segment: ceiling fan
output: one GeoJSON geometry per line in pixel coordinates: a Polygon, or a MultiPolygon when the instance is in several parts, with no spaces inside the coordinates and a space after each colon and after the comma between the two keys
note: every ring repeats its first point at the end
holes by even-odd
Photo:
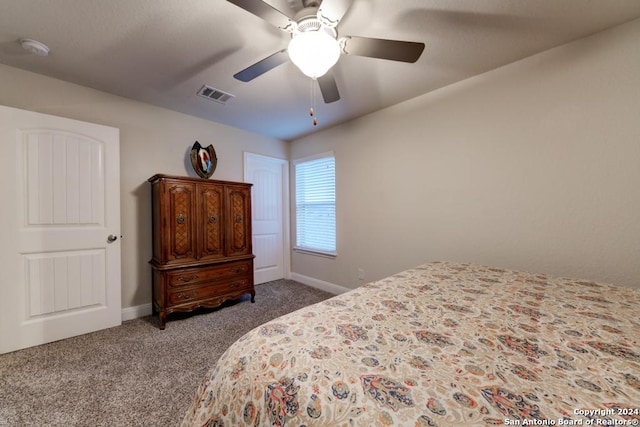
{"type": "Polygon", "coordinates": [[[341,98],[331,69],[342,54],[370,57],[412,63],[418,60],[424,49],[424,43],[353,36],[338,37],[337,27],[354,0],[302,0],[303,8],[293,16],[289,16],[261,0],[227,0],[231,3],[263,19],[281,30],[291,33],[291,40],[287,48],[279,51],[235,74],[235,78],[244,82],[248,82],[274,68],[290,59],[304,73],[310,77],[317,80],[325,103],[335,102],[341,98]]]}

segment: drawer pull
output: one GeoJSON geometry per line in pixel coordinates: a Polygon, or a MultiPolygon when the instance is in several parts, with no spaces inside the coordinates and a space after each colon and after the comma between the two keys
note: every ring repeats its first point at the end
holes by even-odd
{"type": "Polygon", "coordinates": [[[234,282],[236,283],[232,283],[228,286],[231,288],[239,287],[244,285],[244,282],[234,282]]]}
{"type": "Polygon", "coordinates": [[[209,217],[209,223],[211,223],[212,224],[216,222],[216,216],[213,214],[212,213],[209,217]]]}
{"type": "Polygon", "coordinates": [[[183,276],[181,276],[176,280],[183,282],[188,282],[192,280],[196,279],[199,277],[196,275],[192,275],[191,277],[187,278],[183,276]]]}
{"type": "Polygon", "coordinates": [[[178,298],[181,299],[189,299],[192,297],[193,297],[197,296],[197,292],[194,290],[187,294],[186,294],[182,292],[178,294],[178,298]]]}
{"type": "Polygon", "coordinates": [[[239,273],[244,272],[246,271],[245,267],[240,267],[236,268],[232,268],[230,271],[232,273],[239,273]]]}
{"type": "Polygon", "coordinates": [[[177,218],[177,223],[179,224],[183,224],[185,222],[185,218],[184,214],[179,214],[177,218]]]}

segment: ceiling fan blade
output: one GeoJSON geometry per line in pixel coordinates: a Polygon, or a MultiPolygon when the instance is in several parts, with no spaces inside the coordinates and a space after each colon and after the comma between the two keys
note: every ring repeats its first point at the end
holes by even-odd
{"type": "Polygon", "coordinates": [[[292,18],[275,8],[261,0],[226,0],[231,3],[261,18],[278,28],[288,31],[292,31],[292,18]]]}
{"type": "Polygon", "coordinates": [[[319,8],[317,14],[318,19],[325,25],[331,27],[336,27],[344,15],[351,5],[353,0],[322,0],[319,8]]]}
{"type": "Polygon", "coordinates": [[[351,55],[363,56],[405,62],[413,63],[417,61],[421,55],[425,47],[425,43],[391,40],[352,36],[348,36],[340,39],[340,43],[343,53],[351,55]]]}
{"type": "Polygon", "coordinates": [[[234,78],[244,82],[248,82],[281,64],[289,60],[289,57],[286,49],[284,49],[271,55],[258,62],[239,72],[234,75],[234,78]]]}
{"type": "Polygon", "coordinates": [[[318,83],[325,103],[331,103],[340,100],[340,96],[334,76],[332,70],[330,70],[322,76],[317,78],[318,83]]]}

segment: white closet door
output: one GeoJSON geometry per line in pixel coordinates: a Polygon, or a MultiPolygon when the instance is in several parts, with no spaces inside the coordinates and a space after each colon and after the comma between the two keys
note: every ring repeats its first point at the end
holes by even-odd
{"type": "Polygon", "coordinates": [[[288,274],[289,265],[288,200],[288,161],[250,153],[245,153],[245,182],[253,183],[252,192],[252,213],[253,251],[256,257],[254,261],[254,282],[258,284],[283,278],[288,274]]]}
{"type": "Polygon", "coordinates": [[[0,199],[3,204],[0,229],[7,240],[0,247],[0,270],[3,276],[0,280],[0,354],[119,325],[121,320],[119,157],[119,130],[114,128],[0,106],[0,199]]]}

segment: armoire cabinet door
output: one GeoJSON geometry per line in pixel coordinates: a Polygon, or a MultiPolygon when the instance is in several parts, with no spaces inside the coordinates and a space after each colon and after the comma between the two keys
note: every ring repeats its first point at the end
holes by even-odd
{"type": "Polygon", "coordinates": [[[202,227],[202,232],[199,238],[199,250],[198,259],[205,260],[224,257],[224,232],[223,225],[225,221],[223,208],[224,204],[224,186],[212,184],[202,185],[198,186],[199,202],[198,200],[199,214],[199,220],[202,227]]]}
{"type": "Polygon", "coordinates": [[[227,194],[227,201],[228,205],[227,210],[229,214],[228,223],[229,229],[228,234],[228,238],[226,243],[228,256],[246,255],[251,253],[251,205],[250,190],[245,187],[228,186],[226,190],[227,194]]]}
{"type": "Polygon", "coordinates": [[[169,263],[178,261],[183,262],[191,259],[196,260],[195,233],[196,220],[195,216],[196,190],[195,184],[189,183],[175,183],[170,181],[166,183],[166,190],[168,194],[167,212],[165,218],[166,241],[167,255],[166,261],[169,263]]]}

